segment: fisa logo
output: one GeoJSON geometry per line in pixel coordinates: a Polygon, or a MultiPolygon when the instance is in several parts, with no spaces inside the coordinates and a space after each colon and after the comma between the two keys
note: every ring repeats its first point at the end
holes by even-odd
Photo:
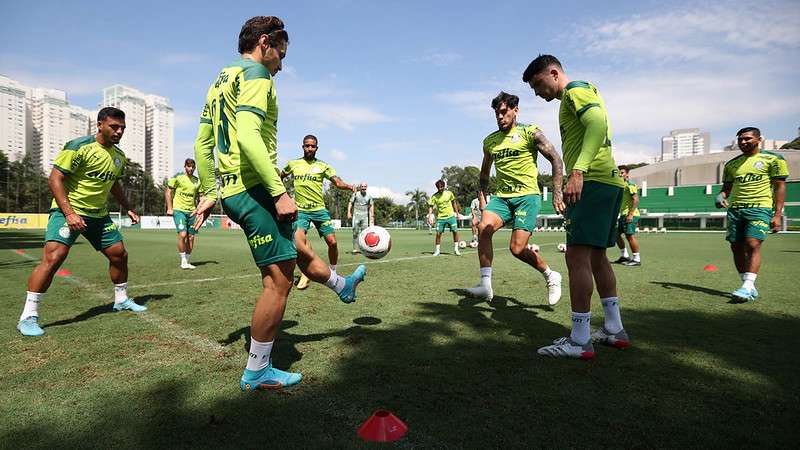
{"type": "Polygon", "coordinates": [[[10,226],[14,224],[26,225],[28,223],[28,219],[23,217],[19,218],[13,215],[6,217],[0,217],[0,226],[10,226]]]}

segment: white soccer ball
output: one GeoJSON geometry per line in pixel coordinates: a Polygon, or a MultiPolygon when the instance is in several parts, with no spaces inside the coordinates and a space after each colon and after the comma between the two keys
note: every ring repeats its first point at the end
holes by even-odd
{"type": "Polygon", "coordinates": [[[467,247],[467,243],[464,241],[462,240],[458,242],[458,247],[462,249],[466,248],[467,247]]]}
{"type": "Polygon", "coordinates": [[[358,237],[358,243],[363,255],[371,259],[379,259],[385,256],[391,250],[391,237],[387,230],[382,227],[373,225],[368,227],[361,232],[358,237]]]}
{"type": "Polygon", "coordinates": [[[540,248],[537,244],[530,243],[532,244],[528,244],[527,247],[528,249],[534,252],[539,252],[540,248]]]}
{"type": "Polygon", "coordinates": [[[564,243],[559,243],[557,246],[558,251],[564,253],[565,253],[567,249],[567,245],[564,243]]]}
{"type": "Polygon", "coordinates": [[[476,241],[471,241],[469,245],[472,248],[477,248],[478,246],[478,242],[476,241]]]}

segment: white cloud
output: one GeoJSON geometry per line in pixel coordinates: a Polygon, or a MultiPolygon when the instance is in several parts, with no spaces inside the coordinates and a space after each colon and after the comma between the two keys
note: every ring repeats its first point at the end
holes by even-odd
{"type": "Polygon", "coordinates": [[[329,154],[331,159],[335,161],[343,161],[347,159],[347,155],[343,152],[341,150],[337,149],[333,148],[335,149],[331,149],[328,153],[329,154]]]}
{"type": "Polygon", "coordinates": [[[419,61],[432,64],[435,66],[441,67],[448,66],[459,61],[463,59],[463,55],[453,52],[445,52],[429,51],[420,58],[419,57],[419,61]]]}
{"type": "Polygon", "coordinates": [[[377,186],[368,186],[367,193],[374,198],[385,197],[389,198],[396,204],[401,205],[405,205],[409,202],[409,198],[404,194],[398,193],[387,187],[377,186]]]}
{"type": "Polygon", "coordinates": [[[660,152],[660,148],[656,147],[655,145],[651,146],[629,142],[615,142],[613,148],[613,154],[616,164],[634,164],[644,162],[650,163],[654,157],[659,156],[660,152]]]}
{"type": "Polygon", "coordinates": [[[387,122],[391,119],[382,113],[370,107],[357,105],[347,102],[336,103],[330,102],[293,102],[287,114],[299,116],[310,122],[311,128],[324,128],[330,126],[336,127],[348,131],[353,131],[359,126],[387,122]]]}

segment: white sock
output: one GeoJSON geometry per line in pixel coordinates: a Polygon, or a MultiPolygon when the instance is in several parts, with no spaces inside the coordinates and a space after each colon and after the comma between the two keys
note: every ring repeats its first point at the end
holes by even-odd
{"type": "Polygon", "coordinates": [[[329,267],[332,272],[336,272],[336,266],[335,264],[331,264],[330,266],[329,264],[329,267]]]}
{"type": "Polygon", "coordinates": [[[586,344],[590,339],[590,324],[591,312],[582,313],[576,312],[572,312],[572,328],[570,336],[570,339],[574,342],[581,345],[586,344]]]}
{"type": "Polygon", "coordinates": [[[553,272],[548,266],[544,272],[542,272],[543,276],[544,276],[545,280],[548,280],[550,276],[553,272]]]}
{"type": "Polygon", "coordinates": [[[618,297],[610,297],[606,298],[602,298],[601,301],[604,311],[604,325],[607,331],[613,334],[617,333],[623,329],[619,307],[619,301],[618,297]]]}
{"type": "Polygon", "coordinates": [[[640,262],[640,253],[636,252],[638,253],[632,253],[633,261],[640,262]]]}
{"type": "Polygon", "coordinates": [[[492,267],[480,267],[480,285],[486,287],[491,288],[492,267]]]}
{"type": "Polygon", "coordinates": [[[743,283],[742,288],[743,288],[750,290],[755,288],[754,283],[757,277],[757,273],[746,272],[743,276],[743,283]]]}
{"type": "Polygon", "coordinates": [[[271,352],[275,340],[268,342],[260,342],[252,338],[251,338],[249,354],[246,369],[256,371],[263,369],[269,364],[271,352]]]}
{"type": "Polygon", "coordinates": [[[744,279],[745,273],[739,273],[740,280],[743,281],[744,281],[744,279]]]}
{"type": "Polygon", "coordinates": [[[435,248],[435,252],[438,252],[436,253],[440,252],[440,245],[436,245],[435,248]]]}
{"type": "Polygon", "coordinates": [[[115,284],[114,287],[115,301],[114,299],[115,304],[121,303],[128,299],[127,288],[127,282],[119,284],[115,284]]]}
{"type": "Polygon", "coordinates": [[[344,289],[346,282],[344,277],[340,276],[332,269],[329,279],[325,283],[325,285],[333,290],[338,294],[344,289]]]}
{"type": "Polygon", "coordinates": [[[457,253],[459,250],[459,246],[458,242],[455,242],[454,245],[454,249],[457,253]]]}
{"type": "Polygon", "coordinates": [[[629,256],[628,250],[626,246],[625,248],[622,249],[621,256],[624,258],[628,258],[629,256]]]}
{"type": "Polygon", "coordinates": [[[186,263],[187,261],[187,257],[186,253],[181,252],[180,254],[179,252],[180,260],[181,258],[181,263],[186,263]]]}
{"type": "Polygon", "coordinates": [[[476,241],[478,240],[478,236],[475,234],[473,234],[472,239],[472,241],[476,241]]]}
{"type": "Polygon", "coordinates": [[[38,317],[38,307],[43,297],[44,293],[39,293],[27,291],[26,301],[24,307],[24,308],[19,320],[23,320],[29,317],[34,316],[38,317]]]}

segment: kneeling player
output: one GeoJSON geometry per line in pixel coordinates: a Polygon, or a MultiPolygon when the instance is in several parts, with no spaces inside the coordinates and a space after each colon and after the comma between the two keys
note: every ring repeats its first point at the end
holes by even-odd
{"type": "Polygon", "coordinates": [[[543,274],[548,290],[548,303],[555,306],[561,295],[561,274],[550,269],[539,253],[531,251],[527,246],[536,223],[536,219],[541,206],[541,195],[538,187],[537,151],[551,162],[553,179],[553,203],[556,210],[563,209],[561,189],[563,163],[553,146],[536,126],[517,124],[518,104],[519,100],[517,96],[501,92],[491,103],[499,130],[489,135],[483,142],[483,160],[480,175],[481,190],[487,191],[492,161],[495,165],[497,191],[486,206],[479,227],[478,251],[480,266],[480,285],[466,290],[472,295],[492,300],[493,294],[491,281],[493,254],[492,235],[505,225],[511,223],[513,228],[509,249],[515,257],[533,267],[543,274]]]}

